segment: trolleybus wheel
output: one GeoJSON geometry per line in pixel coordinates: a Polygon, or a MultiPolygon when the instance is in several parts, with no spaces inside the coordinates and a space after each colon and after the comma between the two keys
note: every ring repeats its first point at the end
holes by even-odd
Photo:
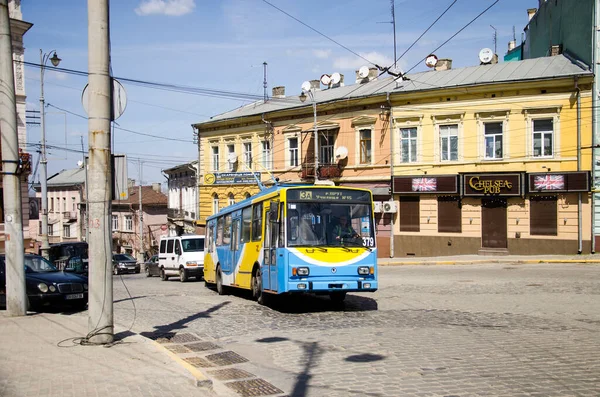
{"type": "Polygon", "coordinates": [[[222,281],[222,275],[220,267],[218,267],[216,273],[216,285],[217,293],[220,295],[225,295],[226,291],[222,281]]]}
{"type": "Polygon", "coordinates": [[[257,270],[254,277],[253,284],[253,295],[256,294],[255,297],[260,305],[267,305],[269,296],[268,295],[264,293],[262,286],[262,278],[260,269],[257,269],[257,270]]]}

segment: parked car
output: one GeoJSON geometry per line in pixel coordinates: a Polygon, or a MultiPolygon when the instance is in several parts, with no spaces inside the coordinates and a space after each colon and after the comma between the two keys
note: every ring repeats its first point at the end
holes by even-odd
{"type": "MultiPolygon", "coordinates": [[[[28,302],[28,309],[35,310],[45,307],[64,305],[69,305],[81,309],[85,309],[88,301],[88,280],[85,276],[69,272],[59,271],[52,263],[40,256],[27,254],[24,258],[26,290],[28,302]]],[[[6,303],[6,269],[5,256],[3,253],[0,257],[0,302],[6,303]]]]}
{"type": "Polygon", "coordinates": [[[80,274],[88,274],[88,243],[84,242],[64,242],[62,243],[51,244],[48,253],[50,262],[51,262],[60,270],[66,270],[80,274]]]}
{"type": "Polygon", "coordinates": [[[156,276],[160,276],[160,270],[158,264],[158,255],[154,255],[147,261],[146,261],[144,265],[145,269],[145,273],[147,277],[156,276]]]}
{"type": "Polygon", "coordinates": [[[113,274],[118,275],[122,273],[140,273],[140,265],[135,258],[128,254],[113,254],[112,262],[113,264],[113,274]]]}

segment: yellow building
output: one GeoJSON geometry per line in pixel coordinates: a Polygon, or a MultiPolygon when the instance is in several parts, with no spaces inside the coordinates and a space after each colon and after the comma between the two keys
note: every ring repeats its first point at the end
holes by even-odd
{"type": "Polygon", "coordinates": [[[561,54],[555,57],[414,74],[399,78],[357,78],[356,84],[333,86],[321,90],[317,80],[303,101],[296,95],[284,97],[282,87],[275,87],[272,98],[239,108],[194,125],[198,138],[199,162],[199,226],[203,227],[207,216],[232,202],[237,202],[259,191],[258,182],[268,185],[277,177],[282,183],[312,183],[316,180],[328,180],[339,185],[370,188],[374,195],[379,256],[476,254],[483,251],[517,254],[588,252],[591,233],[589,191],[589,171],[591,167],[591,72],[561,54]]]}

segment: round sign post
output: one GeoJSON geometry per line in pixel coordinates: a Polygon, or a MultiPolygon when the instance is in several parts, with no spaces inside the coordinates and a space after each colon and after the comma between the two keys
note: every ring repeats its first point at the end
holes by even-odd
{"type": "MultiPolygon", "coordinates": [[[[111,121],[118,119],[124,112],[127,105],[127,95],[125,89],[121,83],[115,79],[112,79],[113,84],[112,93],[113,105],[111,121]]],[[[89,100],[88,85],[86,85],[83,91],[82,96],[82,104],[87,115],[89,115],[88,106],[89,108],[89,100]]]]}

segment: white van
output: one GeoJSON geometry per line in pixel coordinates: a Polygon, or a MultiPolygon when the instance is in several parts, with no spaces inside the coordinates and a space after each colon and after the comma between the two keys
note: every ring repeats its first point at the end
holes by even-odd
{"type": "Polygon", "coordinates": [[[160,275],[163,281],[167,281],[170,276],[178,276],[181,282],[187,281],[189,277],[195,277],[198,281],[204,276],[204,253],[205,235],[180,235],[182,236],[161,237],[159,249],[158,263],[160,275]]]}

